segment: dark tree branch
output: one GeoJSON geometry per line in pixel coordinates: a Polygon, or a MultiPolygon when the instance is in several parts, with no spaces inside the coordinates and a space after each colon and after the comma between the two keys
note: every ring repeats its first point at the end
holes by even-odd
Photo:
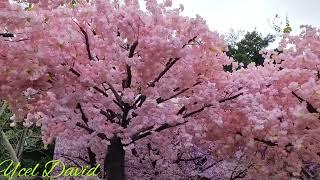
{"type": "Polygon", "coordinates": [[[72,68],[70,68],[69,71],[70,71],[78,77],[80,77],[80,73],[75,70],[72,68]]]}
{"type": "Polygon", "coordinates": [[[100,114],[105,115],[103,116],[107,117],[108,120],[112,123],[116,123],[114,120],[115,116],[116,118],[116,113],[109,109],[106,111],[100,110],[100,114]]]}
{"type": "Polygon", "coordinates": [[[90,163],[91,167],[94,167],[96,164],[96,157],[95,152],[94,154],[89,146],[87,149],[88,153],[89,161],[89,165],[90,163]]]}
{"type": "Polygon", "coordinates": [[[113,102],[123,111],[124,109],[123,105],[118,102],[119,101],[113,100],[113,102]]]}
{"type": "Polygon", "coordinates": [[[192,42],[196,40],[195,39],[198,37],[196,36],[194,37],[188,41],[188,43],[183,45],[182,48],[183,48],[188,45],[192,42]]]}
{"type": "Polygon", "coordinates": [[[222,159],[220,160],[219,160],[215,162],[209,166],[203,169],[201,169],[201,172],[203,172],[211,168],[217,164],[223,161],[222,159]]]}
{"type": "Polygon", "coordinates": [[[198,83],[197,81],[194,85],[193,83],[193,87],[198,85],[202,83],[200,80],[198,83]]]}
{"type": "Polygon", "coordinates": [[[189,90],[191,88],[186,88],[182,90],[177,93],[166,99],[162,99],[161,97],[157,99],[157,103],[159,104],[165,102],[174,98],[185,92],[189,90]]]}
{"type": "Polygon", "coordinates": [[[86,48],[89,60],[94,60],[90,49],[90,45],[88,35],[86,31],[79,25],[77,24],[79,26],[80,30],[84,36],[85,40],[86,48]]]}
{"type": "Polygon", "coordinates": [[[130,88],[132,79],[132,75],[131,68],[129,65],[126,65],[127,77],[127,78],[122,81],[122,85],[123,89],[128,88],[130,88]]]}
{"type": "Polygon", "coordinates": [[[231,97],[225,98],[218,101],[220,103],[221,103],[231,100],[235,99],[240,96],[244,94],[242,93],[240,93],[231,97]]]}
{"type": "MultiPolygon", "coordinates": [[[[94,130],[88,127],[81,124],[82,123],[77,122],[76,125],[77,126],[84,129],[88,131],[89,134],[91,134],[95,132],[94,130]]],[[[97,136],[102,139],[107,140],[109,140],[106,135],[102,133],[98,133],[97,136]]]]}
{"type": "Polygon", "coordinates": [[[299,96],[294,92],[292,90],[292,94],[298,99],[300,103],[302,102],[306,102],[307,104],[307,109],[309,113],[318,113],[319,115],[319,112],[316,107],[315,107],[309,102],[299,96]]]}
{"type": "Polygon", "coordinates": [[[182,117],[185,118],[186,118],[198,113],[202,112],[202,111],[206,109],[204,108],[208,108],[213,106],[210,104],[207,105],[205,105],[199,109],[198,109],[187,114],[182,117]]]}
{"type": "Polygon", "coordinates": [[[84,129],[88,131],[89,134],[91,134],[95,131],[94,130],[78,122],[77,121],[76,126],[77,126],[84,129]]]}
{"type": "MultiPolygon", "coordinates": [[[[150,126],[138,132],[132,136],[132,142],[130,144],[138,140],[148,136],[152,134],[151,130],[155,127],[154,126],[150,126]]],[[[162,125],[154,130],[152,131],[156,132],[160,132],[167,129],[179,126],[184,124],[188,122],[188,120],[186,120],[183,122],[172,125],[170,125],[166,123],[162,125]]],[[[182,117],[185,118],[186,118],[201,112],[206,108],[213,106],[211,105],[206,105],[201,108],[192,112],[189,113],[182,117]]]]}
{"type": "Polygon", "coordinates": [[[147,97],[146,96],[141,94],[136,101],[135,101],[133,106],[135,107],[136,106],[141,107],[142,105],[145,101],[147,97]]]}
{"type": "Polygon", "coordinates": [[[170,69],[180,58],[174,58],[176,59],[170,58],[167,64],[166,65],[165,69],[159,74],[157,78],[148,84],[149,87],[155,87],[155,83],[157,83],[170,69]]]}
{"type": "Polygon", "coordinates": [[[104,95],[106,97],[108,97],[108,94],[104,91],[98,87],[96,86],[92,87],[97,91],[104,95]]]}
{"type": "Polygon", "coordinates": [[[14,37],[14,34],[12,33],[0,33],[0,36],[5,37],[14,37]]]}
{"type": "Polygon", "coordinates": [[[181,157],[177,157],[179,158],[173,162],[175,163],[184,162],[187,162],[197,160],[203,158],[202,156],[199,156],[197,157],[185,159],[181,159],[181,157]]]}
{"type": "Polygon", "coordinates": [[[97,136],[102,139],[107,140],[111,140],[109,139],[108,139],[106,135],[102,133],[98,133],[97,136]]]}
{"type": "Polygon", "coordinates": [[[311,113],[318,113],[319,115],[319,112],[312,104],[307,101],[306,100],[307,104],[307,110],[311,113]]]}
{"type": "Polygon", "coordinates": [[[121,97],[117,92],[114,87],[110,84],[108,84],[116,99],[116,102],[114,99],[115,104],[116,104],[120,107],[123,112],[121,126],[125,128],[126,128],[130,121],[130,120],[127,119],[128,114],[129,112],[132,108],[132,106],[130,104],[123,102],[121,97]]]}
{"type": "Polygon", "coordinates": [[[88,126],[87,122],[88,124],[88,119],[85,114],[80,103],[77,103],[77,104],[76,108],[80,110],[81,116],[82,119],[87,126],[88,126]]]}
{"type": "Polygon", "coordinates": [[[119,104],[120,106],[121,104],[121,108],[123,106],[123,102],[121,97],[112,85],[108,83],[108,84],[116,99],[119,104]]]}
{"type": "Polygon", "coordinates": [[[183,106],[177,113],[177,115],[179,115],[183,113],[183,112],[187,110],[185,106],[183,106]]]}
{"type": "MultiPolygon", "coordinates": [[[[130,143],[133,143],[138,140],[148,136],[152,134],[151,131],[151,130],[155,127],[151,126],[146,129],[148,130],[142,129],[144,130],[140,131],[132,136],[132,142],[130,143]],[[143,132],[146,131],[148,132],[143,132]]],[[[195,110],[184,115],[183,114],[183,118],[187,118],[199,113],[205,110],[205,109],[214,106],[211,104],[207,104],[209,105],[205,105],[199,109],[195,110]]],[[[179,126],[188,122],[188,120],[185,121],[180,123],[178,123],[174,125],[170,125],[166,123],[154,130],[155,132],[159,132],[169,128],[175,127],[179,126]]],[[[226,101],[234,99],[240,96],[241,95],[243,95],[243,93],[240,93],[240,94],[227,98],[219,100],[220,103],[226,102],[226,101]]],[[[182,107],[177,114],[178,115],[184,112],[186,108],[184,107],[182,107]]]]}
{"type": "Polygon", "coordinates": [[[12,42],[20,42],[29,40],[31,39],[25,38],[21,38],[23,39],[15,40],[11,40],[5,39],[5,41],[12,42]]]}
{"type": "Polygon", "coordinates": [[[279,145],[275,142],[265,140],[261,139],[263,140],[256,138],[254,138],[255,141],[263,143],[269,146],[275,147],[273,146],[277,146],[279,145]]]}
{"type": "Polygon", "coordinates": [[[122,122],[121,126],[125,128],[127,128],[128,124],[129,126],[130,120],[131,119],[127,119],[128,114],[129,112],[132,108],[133,107],[128,104],[129,103],[124,103],[124,106],[122,118],[122,122]]]}
{"type": "Polygon", "coordinates": [[[232,176],[234,175],[234,172],[232,172],[232,174],[230,178],[230,180],[232,180],[241,179],[245,177],[248,170],[250,168],[255,164],[251,163],[250,165],[243,170],[239,172],[238,172],[236,176],[232,176]]]}
{"type": "Polygon", "coordinates": [[[130,48],[128,57],[131,58],[135,55],[134,54],[135,50],[138,45],[138,40],[136,40],[132,45],[130,48]]]}
{"type": "Polygon", "coordinates": [[[135,157],[139,157],[138,153],[134,147],[131,151],[132,153],[135,157]]]}
{"type": "Polygon", "coordinates": [[[294,149],[294,145],[291,143],[289,143],[285,145],[285,149],[287,153],[291,153],[294,149]]]}
{"type": "Polygon", "coordinates": [[[303,99],[296,94],[296,93],[292,91],[292,94],[298,99],[300,103],[304,101],[304,99],[303,99]]]}
{"type": "Polygon", "coordinates": [[[121,126],[125,128],[126,128],[130,121],[130,120],[127,119],[128,114],[129,112],[132,108],[132,106],[130,104],[123,102],[121,97],[117,92],[114,87],[110,84],[108,84],[116,99],[116,101],[114,100],[115,103],[120,107],[123,112],[121,126]]]}

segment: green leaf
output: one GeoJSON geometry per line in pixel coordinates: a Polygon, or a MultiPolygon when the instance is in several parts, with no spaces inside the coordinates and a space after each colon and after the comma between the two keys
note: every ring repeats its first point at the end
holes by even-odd
{"type": "Polygon", "coordinates": [[[33,8],[33,4],[31,3],[29,3],[28,7],[25,8],[26,11],[31,11],[33,8]]]}

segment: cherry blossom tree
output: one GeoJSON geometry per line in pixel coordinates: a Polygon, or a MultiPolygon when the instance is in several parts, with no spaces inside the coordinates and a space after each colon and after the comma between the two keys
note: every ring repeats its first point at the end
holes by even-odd
{"type": "Polygon", "coordinates": [[[210,31],[204,20],[199,16],[192,18],[180,16],[183,6],[174,9],[170,0],[166,0],[159,3],[155,0],[146,0],[142,9],[137,0],[113,1],[106,0],[84,1],[72,1],[28,0],[33,5],[24,10],[20,5],[1,0],[0,21],[2,25],[0,36],[0,98],[8,102],[15,115],[15,121],[22,120],[25,126],[41,126],[44,144],[56,143],[55,156],[76,164],[83,163],[93,166],[98,163],[102,164],[102,178],[113,179],[132,179],[155,178],[164,179],[202,176],[215,179],[234,179],[246,177],[251,179],[303,177],[306,163],[319,163],[318,143],[319,113],[319,31],[308,26],[299,37],[285,37],[281,44],[282,52],[265,52],[265,65],[256,67],[252,64],[246,69],[241,69],[231,73],[223,71],[223,66],[233,63],[233,68],[237,68],[237,64],[224,53],[228,48],[218,33],[210,31]],[[229,159],[231,163],[221,163],[229,159]],[[215,168],[219,164],[222,170],[215,168]]]}
{"type": "Polygon", "coordinates": [[[223,119],[223,123],[219,124],[211,124],[207,135],[214,141],[217,149],[215,155],[223,157],[232,156],[239,154],[238,157],[243,156],[245,160],[243,167],[248,166],[255,167],[245,170],[246,178],[251,179],[315,179],[319,178],[319,166],[320,162],[319,155],[319,138],[318,134],[320,120],[319,111],[320,73],[319,44],[320,40],[319,33],[319,29],[308,26],[302,26],[302,33],[298,36],[290,36],[285,33],[278,49],[270,51],[263,51],[262,53],[266,59],[263,66],[254,66],[254,64],[250,64],[247,69],[241,69],[230,74],[230,79],[233,81],[228,84],[236,88],[241,88],[242,95],[237,98],[237,103],[226,106],[219,110],[223,111],[220,115],[223,119]]]}
{"type": "MultiPolygon", "coordinates": [[[[145,1],[147,12],[140,10],[138,1],[113,2],[109,1],[77,2],[40,1],[33,4],[32,10],[24,11],[20,6],[3,2],[6,10],[1,12],[1,20],[5,25],[1,41],[1,97],[10,103],[17,119],[24,119],[25,126],[37,125],[42,127],[44,143],[49,144],[57,137],[62,148],[57,148],[56,153],[60,155],[77,154],[87,154],[86,159],[92,166],[98,162],[104,164],[104,171],[110,179],[124,179],[125,153],[134,151],[134,144],[150,135],[159,136],[158,141],[169,136],[172,128],[186,125],[201,132],[203,118],[198,115],[217,105],[240,96],[223,97],[219,94],[223,81],[224,72],[221,66],[229,61],[220,49],[226,48],[223,39],[216,33],[209,30],[203,19],[197,17],[192,19],[178,15],[184,7],[172,8],[170,0],[160,4],[155,1],[145,1]]],[[[188,133],[182,133],[180,137],[185,146],[192,143],[188,133]]]]}

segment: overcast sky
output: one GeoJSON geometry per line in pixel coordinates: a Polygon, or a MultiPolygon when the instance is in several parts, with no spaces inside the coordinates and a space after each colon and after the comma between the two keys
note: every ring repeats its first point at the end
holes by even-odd
{"type": "Polygon", "coordinates": [[[298,33],[300,24],[310,24],[314,26],[320,26],[320,0],[173,0],[174,6],[178,6],[179,4],[183,4],[185,9],[183,13],[185,15],[193,17],[198,14],[204,18],[211,29],[216,30],[222,33],[228,32],[230,28],[246,30],[252,30],[255,28],[264,34],[268,33],[272,31],[269,21],[271,21],[277,13],[284,23],[287,15],[294,34],[298,33]]]}

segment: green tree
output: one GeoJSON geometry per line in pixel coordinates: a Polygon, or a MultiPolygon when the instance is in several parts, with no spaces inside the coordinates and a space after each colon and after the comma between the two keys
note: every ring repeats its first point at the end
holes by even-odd
{"type": "Polygon", "coordinates": [[[236,61],[240,63],[243,63],[245,68],[249,63],[253,62],[257,65],[262,65],[264,61],[264,59],[260,53],[258,52],[262,49],[268,47],[270,43],[274,42],[276,36],[272,35],[268,34],[268,35],[264,37],[263,35],[255,30],[251,32],[247,32],[241,40],[235,43],[229,43],[227,55],[231,57],[236,61]]]}
{"type": "Polygon", "coordinates": [[[54,145],[50,145],[49,147],[45,149],[41,137],[41,132],[39,127],[35,127],[27,128],[20,123],[17,124],[13,127],[9,126],[11,121],[10,118],[12,114],[6,102],[0,100],[0,162],[3,162],[5,160],[10,159],[15,162],[20,161],[24,167],[32,167],[39,163],[44,164],[49,161],[52,160],[53,156],[54,145]]]}

